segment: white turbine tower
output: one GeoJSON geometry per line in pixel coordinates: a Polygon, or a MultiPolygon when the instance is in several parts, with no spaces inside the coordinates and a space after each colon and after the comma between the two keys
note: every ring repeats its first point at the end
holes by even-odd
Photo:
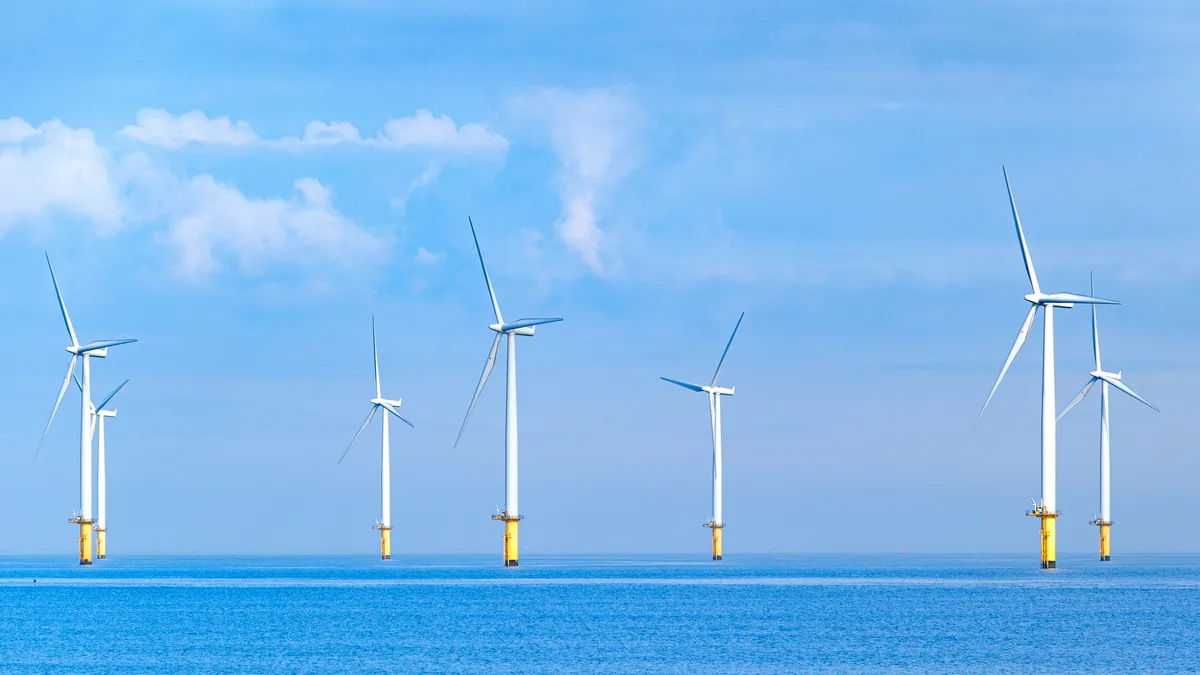
{"type": "Polygon", "coordinates": [[[117,416],[117,409],[107,409],[106,406],[129,381],[128,378],[109,394],[99,406],[93,408],[93,419],[98,420],[97,491],[96,550],[98,559],[106,559],[106,457],[105,432],[105,419],[117,416]]]}
{"type": "Polygon", "coordinates": [[[374,320],[372,316],[372,338],[375,374],[376,396],[369,401],[372,405],[370,412],[339,460],[339,465],[354,443],[371,422],[376,412],[381,408],[386,411],[382,418],[382,514],[374,529],[380,530],[380,548],[382,560],[391,559],[390,458],[389,413],[413,428],[412,423],[400,414],[401,399],[391,400],[382,398],[374,320]]]}
{"type": "Polygon", "coordinates": [[[712,529],[712,560],[722,560],[723,556],[722,530],[724,526],[723,515],[722,458],[722,434],[720,396],[734,396],[735,387],[726,388],[718,386],[718,380],[726,356],[744,316],[744,311],[739,318],[719,362],[710,384],[706,386],[697,385],[664,377],[659,378],[694,392],[703,392],[708,395],[713,443],[712,484],[712,517],[704,526],[712,529]]]}
{"type": "Polygon", "coordinates": [[[502,338],[507,338],[505,454],[505,510],[493,516],[493,520],[503,521],[505,525],[503,545],[504,566],[509,567],[518,566],[518,523],[523,518],[518,511],[518,443],[517,420],[516,357],[516,336],[534,336],[536,325],[562,321],[562,318],[524,318],[507,323],[503,319],[490,278],[487,272],[472,221],[468,219],[497,322],[488,326],[496,335],[475,392],[454,445],[457,446],[473,410],[493,368],[502,338]]]}
{"type": "Polygon", "coordinates": [[[1055,308],[1070,309],[1076,304],[1120,304],[1116,301],[1070,293],[1045,294],[1041,291],[1020,221],[1006,171],[1004,176],[1012,213],[1028,279],[1033,291],[1023,297],[1031,306],[1015,341],[977,418],[978,423],[1010,366],[1026,339],[1038,309],[1044,309],[1044,325],[1042,379],[1041,441],[1041,498],[1027,514],[1039,518],[1041,523],[1041,568],[1048,569],[1056,568],[1056,536],[1055,521],[1059,513],[1056,509],[1056,437],[1054,359],[1054,333],[1053,312],[1055,308]]]}
{"type": "Polygon", "coordinates": [[[38,447],[38,452],[74,375],[76,361],[82,358],[81,399],[81,438],[80,445],[81,489],[80,510],[69,522],[79,524],[79,560],[81,565],[91,565],[93,560],[92,475],[92,413],[90,397],[90,358],[105,358],[109,347],[136,342],[135,339],[96,341],[80,346],[47,255],[47,261],[62,315],[71,340],[71,345],[66,348],[72,357],[49,420],[38,447]]]}
{"type": "MultiPolygon", "coordinates": [[[[1095,368],[1090,374],[1090,379],[1077,396],[1059,414],[1057,419],[1061,419],[1068,412],[1083,400],[1097,382],[1101,383],[1100,405],[1101,419],[1100,456],[1100,516],[1091,523],[1100,527],[1100,560],[1107,561],[1111,560],[1110,530],[1111,526],[1110,497],[1110,441],[1109,418],[1109,386],[1111,385],[1157,412],[1158,409],[1122,382],[1122,372],[1111,372],[1102,370],[1095,305],[1092,309],[1092,325],[1095,368]]],[[[1094,294],[1094,283],[1091,292],[1094,294]]]]}

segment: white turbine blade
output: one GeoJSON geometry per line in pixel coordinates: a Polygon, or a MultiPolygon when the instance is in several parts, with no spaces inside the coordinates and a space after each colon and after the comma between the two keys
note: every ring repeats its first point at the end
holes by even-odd
{"type": "Polygon", "coordinates": [[[744,317],[744,311],[739,317],[739,318],[723,353],[719,361],[718,365],[711,383],[711,386],[716,386],[724,361],[738,329],[744,317]]]}
{"type": "Polygon", "coordinates": [[[501,325],[500,331],[504,332],[521,328],[545,324],[562,321],[562,318],[522,318],[510,323],[501,325]]]}
{"type": "Polygon", "coordinates": [[[115,396],[129,381],[129,379],[127,379],[116,388],[102,401],[100,405],[96,407],[96,411],[104,410],[106,406],[115,396]]]}
{"type": "Polygon", "coordinates": [[[486,268],[472,220],[468,217],[475,245],[487,285],[491,301],[493,305],[495,316],[497,322],[503,324],[503,320],[496,296],[486,268]]]}
{"type": "Polygon", "coordinates": [[[486,361],[482,374],[471,402],[453,447],[456,447],[459,442],[479,397],[494,366],[503,333],[497,333],[486,361]]]}
{"type": "Polygon", "coordinates": [[[1056,421],[1060,420],[1064,416],[1079,403],[1085,398],[1097,381],[1098,378],[1092,377],[1088,382],[1076,396],[1056,417],[1056,421]]]}
{"type": "Polygon", "coordinates": [[[78,357],[73,355],[69,364],[68,370],[55,403],[50,417],[35,452],[35,460],[40,452],[40,448],[42,445],[59,407],[72,378],[73,378],[76,361],[78,357]]]}
{"type": "Polygon", "coordinates": [[[337,464],[340,464],[354,443],[371,422],[376,411],[380,406],[373,404],[370,412],[356,434],[339,459],[337,464]]]}
{"type": "Polygon", "coordinates": [[[1030,309],[1013,346],[1009,353],[997,378],[976,420],[976,425],[981,418],[983,414],[1015,357],[1025,342],[1036,313],[1038,306],[1034,305],[1030,309]]]}
{"type": "Polygon", "coordinates": [[[136,339],[119,339],[115,340],[93,341],[79,348],[78,351],[81,354],[106,348],[116,346],[138,342],[136,339]]]}
{"type": "Polygon", "coordinates": [[[1013,195],[1007,174],[1006,169],[1002,167],[1012,213],[1017,232],[1028,277],[1034,293],[1039,293],[1040,289],[1027,243],[1015,204],[1015,199],[1013,195]]]}
{"type": "Polygon", "coordinates": [[[381,406],[387,411],[409,426],[415,428],[412,422],[405,418],[394,406],[389,403],[382,403],[381,406]]]}
{"type": "MultiPolygon", "coordinates": [[[[1092,325],[1095,366],[1095,371],[1102,371],[1098,332],[1097,313],[1096,304],[1091,304],[1092,316],[1092,325]]],[[[1093,297],[1095,295],[1094,282],[1094,278],[1090,273],[1090,292],[1093,297]]]]}
{"type": "Polygon", "coordinates": [[[1065,293],[1059,293],[1049,294],[1042,296],[1042,302],[1054,302],[1076,304],[1087,304],[1120,305],[1120,301],[1072,293],[1065,293]]]}
{"type": "Polygon", "coordinates": [[[1126,385],[1122,381],[1118,379],[1106,376],[1102,373],[1101,379],[1142,403],[1156,412],[1160,412],[1158,408],[1139,395],[1126,385]]]}
{"type": "Polygon", "coordinates": [[[703,388],[699,385],[676,380],[664,377],[659,378],[668,382],[696,392],[702,392],[703,388]]]}
{"type": "Polygon", "coordinates": [[[376,394],[377,399],[382,397],[379,369],[374,317],[372,315],[372,340],[374,361],[376,394]]]}
{"type": "Polygon", "coordinates": [[[52,279],[61,312],[72,342],[72,346],[77,347],[79,346],[78,340],[63,299],[47,253],[46,258],[52,279]]]}

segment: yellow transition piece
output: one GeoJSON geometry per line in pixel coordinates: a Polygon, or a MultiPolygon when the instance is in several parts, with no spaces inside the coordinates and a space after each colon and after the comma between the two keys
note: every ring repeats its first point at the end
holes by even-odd
{"type": "Polygon", "coordinates": [[[519,566],[518,555],[518,525],[523,516],[515,516],[505,513],[493,516],[493,520],[499,520],[504,522],[505,526],[503,544],[504,566],[509,567],[515,567],[519,566]]]}
{"type": "Polygon", "coordinates": [[[96,537],[96,541],[97,559],[106,559],[106,530],[102,529],[95,529],[96,537]]]}
{"type": "Polygon", "coordinates": [[[723,559],[723,546],[722,537],[723,525],[709,523],[704,526],[712,530],[712,560],[718,561],[723,559]]]}

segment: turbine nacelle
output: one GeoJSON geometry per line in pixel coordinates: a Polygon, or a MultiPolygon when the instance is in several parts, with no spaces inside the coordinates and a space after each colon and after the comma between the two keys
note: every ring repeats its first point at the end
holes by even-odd
{"type": "Polygon", "coordinates": [[[700,389],[707,393],[717,395],[733,396],[735,392],[735,387],[704,386],[700,389]]]}

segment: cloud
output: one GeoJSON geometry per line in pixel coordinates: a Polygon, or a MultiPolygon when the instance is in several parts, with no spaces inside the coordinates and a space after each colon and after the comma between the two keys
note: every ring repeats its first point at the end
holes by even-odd
{"type": "Polygon", "coordinates": [[[542,124],[559,158],[560,168],[557,179],[563,213],[555,226],[560,240],[577,253],[594,272],[602,273],[605,269],[601,259],[606,234],[599,226],[599,209],[606,194],[613,189],[635,164],[636,159],[632,140],[640,117],[637,107],[624,96],[605,90],[574,92],[546,89],[513,100],[518,113],[542,124]]]}
{"type": "Polygon", "coordinates": [[[416,262],[426,265],[434,265],[439,263],[445,258],[445,254],[441,253],[434,253],[429,251],[423,247],[420,247],[414,258],[416,262]]]}
{"type": "Polygon", "coordinates": [[[128,125],[117,134],[147,144],[176,150],[190,143],[231,146],[248,146],[253,145],[297,151],[343,144],[401,150],[406,149],[421,149],[460,154],[504,153],[509,143],[506,138],[477,123],[456,124],[447,114],[436,117],[428,110],[420,109],[412,116],[387,120],[375,138],[365,138],[352,123],[339,121],[327,122],[316,120],[307,124],[302,135],[275,139],[261,139],[246,121],[231,122],[228,117],[209,118],[201,111],[197,110],[175,116],[164,110],[146,108],[136,114],[137,125],[128,125]]]}
{"type": "Polygon", "coordinates": [[[434,181],[440,173],[441,167],[439,164],[433,164],[426,168],[421,175],[411,181],[402,196],[391,199],[391,204],[394,210],[403,215],[408,201],[417,190],[428,185],[434,181]]]}
{"type": "Polygon", "coordinates": [[[146,144],[172,149],[176,149],[191,143],[215,145],[242,146],[253,144],[260,139],[246,121],[231,122],[228,117],[208,118],[203,112],[196,110],[175,116],[164,110],[145,108],[136,113],[136,125],[125,126],[118,134],[146,144]]]}
{"type": "Polygon", "coordinates": [[[248,198],[235,187],[220,183],[207,174],[187,180],[169,227],[168,237],[179,255],[179,274],[189,277],[202,277],[218,271],[222,265],[220,257],[231,257],[242,272],[257,272],[268,261],[283,261],[304,263],[329,262],[350,266],[377,256],[383,242],[334,209],[330,190],[313,178],[301,178],[294,183],[295,195],[290,199],[267,198],[263,199],[248,198]]]}
{"type": "Polygon", "coordinates": [[[123,212],[118,185],[110,170],[109,154],[96,143],[94,134],[88,129],[73,129],[56,120],[43,123],[35,128],[20,118],[0,119],[0,234],[15,221],[40,217],[53,212],[63,212],[89,218],[110,229],[119,227],[123,212]]]}

